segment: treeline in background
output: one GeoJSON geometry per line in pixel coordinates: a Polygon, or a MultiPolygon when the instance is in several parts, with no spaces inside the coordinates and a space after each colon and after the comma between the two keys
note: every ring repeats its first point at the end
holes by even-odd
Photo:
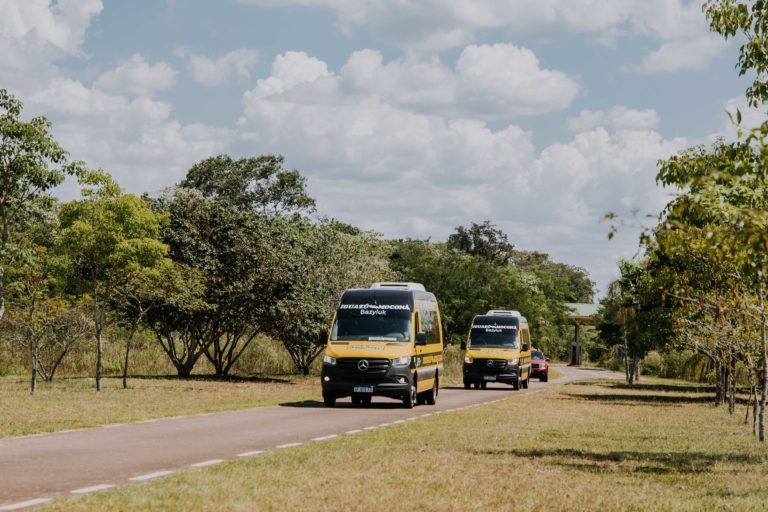
{"type": "Polygon", "coordinates": [[[97,390],[104,375],[122,375],[126,387],[128,375],[209,374],[221,377],[259,373],[309,372],[323,348],[318,334],[327,329],[341,291],[383,280],[421,281],[441,302],[446,340],[455,345],[466,335],[473,315],[495,308],[516,308],[529,318],[537,345],[554,357],[566,356],[569,341],[565,302],[592,302],[594,287],[585,270],[552,261],[546,254],[516,250],[504,233],[488,221],[457,228],[444,244],[423,240],[384,240],[380,235],[319,215],[299,171],[284,169],[282,157],[271,155],[237,159],[224,155],[213,156],[192,166],[181,182],[157,194],[139,196],[124,192],[106,171],[89,169],[84,162],[73,161],[52,135],[52,126],[45,118],[23,119],[22,104],[4,89],[0,94],[0,375],[30,374],[33,393],[39,377],[49,381],[57,375],[94,375],[97,390]],[[82,193],[80,199],[61,203],[50,192],[68,178],[77,180],[82,193]]]}

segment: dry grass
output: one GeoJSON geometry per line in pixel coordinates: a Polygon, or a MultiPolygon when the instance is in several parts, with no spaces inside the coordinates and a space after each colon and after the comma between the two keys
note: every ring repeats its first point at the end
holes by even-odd
{"type": "Polygon", "coordinates": [[[102,391],[97,393],[94,388],[94,380],[82,378],[62,378],[50,383],[40,382],[36,395],[30,396],[28,380],[15,377],[0,377],[0,437],[127,422],[160,417],[273,405],[287,401],[316,400],[320,398],[319,377],[280,376],[272,378],[226,381],[203,379],[182,380],[175,378],[134,378],[129,380],[129,389],[123,390],[121,380],[112,378],[104,379],[102,391]]]}
{"type": "Polygon", "coordinates": [[[104,494],[55,501],[49,510],[372,510],[395,509],[426,510],[653,510],[690,511],[713,510],[764,510],[768,494],[768,448],[757,443],[738,417],[729,418],[723,409],[709,405],[711,394],[677,383],[657,380],[633,390],[614,383],[568,385],[532,394],[518,395],[497,404],[422,419],[402,425],[266,454],[249,460],[231,461],[216,467],[190,471],[147,484],[128,486],[104,494]]]}

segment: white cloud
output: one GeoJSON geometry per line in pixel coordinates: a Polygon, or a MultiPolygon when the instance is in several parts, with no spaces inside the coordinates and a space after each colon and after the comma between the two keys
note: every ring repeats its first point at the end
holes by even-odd
{"type": "Polygon", "coordinates": [[[585,131],[594,129],[598,127],[607,127],[614,130],[651,130],[657,128],[659,121],[659,117],[656,111],[652,109],[640,110],[632,109],[622,106],[616,106],[607,111],[596,111],[585,109],[580,112],[578,117],[574,117],[567,120],[567,127],[570,131],[577,132],[585,131]]]}
{"type": "Polygon", "coordinates": [[[569,106],[580,90],[578,84],[563,72],[539,68],[538,60],[532,51],[507,44],[497,44],[492,46],[469,46],[465,48],[458,60],[456,69],[459,92],[457,101],[470,103],[473,111],[484,111],[488,113],[508,113],[508,115],[533,115],[561,110],[569,106]]]}
{"type": "Polygon", "coordinates": [[[456,226],[491,218],[522,248],[546,249],[559,259],[594,270],[594,276],[603,286],[612,276],[617,258],[634,254],[637,246],[637,233],[622,233],[616,241],[606,242],[607,226],[598,223],[601,216],[612,210],[627,216],[636,207],[643,213],[658,211],[669,197],[655,185],[656,162],[677,152],[689,143],[684,139],[665,140],[655,129],[659,119],[655,111],[618,107],[604,111],[585,111],[571,126],[576,132],[570,141],[535,150],[531,133],[511,124],[494,130],[481,120],[436,113],[434,108],[418,110],[413,105],[427,105],[422,89],[437,97],[451,98],[451,88],[444,89],[445,78],[457,74],[436,61],[398,61],[384,65],[378,53],[353,54],[338,76],[321,61],[300,53],[278,57],[272,73],[244,96],[244,115],[240,122],[241,144],[289,155],[289,164],[303,170],[322,210],[341,219],[395,237],[411,236],[444,239],[456,226]],[[390,91],[401,74],[413,78],[402,91],[390,91]],[[406,73],[402,68],[418,67],[423,73],[406,73]],[[380,79],[380,89],[368,86],[380,79]]]}
{"type": "Polygon", "coordinates": [[[342,30],[347,31],[359,26],[386,42],[400,46],[411,52],[426,54],[464,46],[475,41],[477,34],[489,31],[500,31],[518,40],[522,37],[543,40],[559,39],[566,35],[589,34],[598,42],[612,44],[617,38],[641,36],[660,42],[659,48],[651,52],[638,64],[628,65],[625,69],[646,73],[668,72],[704,68],[723,51],[727,43],[710,33],[699,1],[692,0],[424,0],[417,2],[404,0],[254,0],[239,0],[244,3],[262,6],[283,6],[287,4],[322,7],[335,11],[342,30]]]}
{"type": "MultiPolygon", "coordinates": [[[[385,63],[380,52],[373,50],[362,50],[353,53],[337,75],[329,72],[325,63],[299,52],[289,52],[276,58],[270,78],[260,80],[251,94],[260,96],[284,93],[300,83],[311,83],[316,92],[321,82],[328,87],[338,88],[352,96],[375,96],[388,103],[420,112],[444,115],[452,117],[468,117],[482,119],[505,119],[522,116],[538,115],[567,108],[579,92],[579,84],[566,74],[556,70],[542,69],[536,56],[528,49],[506,44],[490,45],[470,45],[462,51],[454,69],[447,67],[436,57],[424,59],[412,55],[385,63]]],[[[305,94],[302,88],[297,88],[292,94],[305,94]]]]}
{"type": "Polygon", "coordinates": [[[705,69],[713,60],[724,52],[727,44],[722,38],[712,35],[704,35],[693,39],[681,39],[664,42],[661,46],[644,57],[641,63],[628,66],[624,69],[646,74],[705,69]]]}
{"type": "Polygon", "coordinates": [[[189,63],[191,68],[193,80],[198,83],[207,86],[215,86],[225,84],[234,79],[246,79],[250,78],[252,70],[259,60],[257,51],[249,48],[239,48],[218,57],[212,58],[193,54],[189,56],[189,63]]]}
{"type": "Polygon", "coordinates": [[[95,87],[103,91],[142,97],[151,97],[157,92],[171,89],[175,85],[176,73],[169,64],[162,62],[152,65],[147,62],[143,56],[135,54],[127,61],[117,67],[100,75],[95,82],[95,87]]]}
{"type": "Polygon", "coordinates": [[[70,153],[72,159],[84,159],[91,167],[100,167],[114,175],[119,183],[136,192],[156,189],[178,181],[193,162],[226,149],[233,136],[234,130],[207,126],[195,123],[184,125],[171,117],[171,104],[153,98],[155,92],[168,89],[174,85],[175,72],[165,63],[150,64],[142,57],[137,55],[98,77],[91,88],[81,81],[67,76],[57,65],[66,56],[83,57],[82,46],[89,23],[102,9],[101,2],[92,0],[59,0],[56,4],[43,0],[8,1],[0,0],[0,46],[0,83],[25,102],[24,116],[44,115],[53,121],[55,137],[70,153]]]}
{"type": "Polygon", "coordinates": [[[13,41],[20,46],[32,47],[49,45],[67,54],[77,54],[82,43],[86,30],[92,18],[104,8],[100,0],[60,0],[51,6],[50,0],[0,0],[0,11],[3,15],[0,19],[0,40],[13,41]]]}

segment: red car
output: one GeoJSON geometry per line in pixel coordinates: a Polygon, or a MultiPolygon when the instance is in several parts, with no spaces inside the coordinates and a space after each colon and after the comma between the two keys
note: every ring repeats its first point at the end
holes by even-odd
{"type": "Polygon", "coordinates": [[[549,365],[546,358],[540,350],[533,348],[531,355],[531,377],[538,377],[540,382],[548,382],[548,375],[549,365]]]}

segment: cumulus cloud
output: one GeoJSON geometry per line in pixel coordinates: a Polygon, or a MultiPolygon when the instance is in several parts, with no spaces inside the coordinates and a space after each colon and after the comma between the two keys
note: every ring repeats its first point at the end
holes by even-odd
{"type": "MultiPolygon", "coordinates": [[[[216,86],[225,84],[235,79],[249,79],[253,68],[257,64],[259,59],[257,51],[249,48],[240,48],[214,58],[193,54],[189,56],[189,63],[194,81],[205,86],[216,86]]],[[[181,50],[181,56],[187,53],[181,50]]]]}
{"type": "Polygon", "coordinates": [[[95,87],[103,91],[134,96],[142,96],[151,97],[157,92],[171,89],[175,85],[176,73],[170,65],[164,62],[159,62],[153,65],[147,62],[143,56],[135,54],[127,61],[117,67],[100,75],[95,82],[95,87]]]}
{"type": "Polygon", "coordinates": [[[625,70],[647,74],[705,69],[715,58],[722,54],[727,45],[723,39],[713,35],[704,35],[693,39],[681,39],[664,42],[659,48],[646,55],[640,64],[626,66],[625,70]]]}
{"type": "Polygon", "coordinates": [[[592,130],[598,127],[606,127],[616,130],[651,130],[657,128],[659,121],[659,117],[657,113],[654,109],[639,110],[628,108],[624,106],[618,106],[605,111],[595,111],[587,109],[582,110],[577,117],[573,117],[567,120],[566,126],[570,131],[577,132],[592,130]]]}
{"type": "Polygon", "coordinates": [[[462,51],[453,70],[445,65],[436,57],[425,59],[408,56],[385,63],[382,54],[375,50],[361,50],[353,53],[338,74],[331,73],[324,62],[300,52],[288,52],[275,58],[270,77],[257,81],[257,87],[249,93],[249,97],[283,94],[305,94],[302,84],[312,84],[313,94],[323,87],[337,89],[352,97],[376,97],[387,103],[424,113],[439,114],[454,117],[469,117],[483,119],[501,119],[542,114],[567,108],[580,91],[578,83],[563,72],[541,68],[535,55],[528,49],[508,44],[470,45],[462,51]]]}
{"type": "Polygon", "coordinates": [[[564,35],[587,34],[602,44],[612,44],[617,38],[643,36],[660,43],[659,47],[644,57],[641,62],[628,64],[625,70],[646,73],[669,72],[704,68],[720,54],[727,45],[722,39],[710,34],[698,1],[692,0],[516,0],[425,0],[418,2],[405,2],[397,0],[239,0],[243,3],[265,6],[292,4],[327,8],[336,13],[342,30],[348,31],[360,26],[379,38],[413,52],[425,54],[461,47],[474,42],[478,33],[496,30],[516,38],[524,37],[545,40],[557,39],[564,35]]]}
{"type": "Polygon", "coordinates": [[[0,43],[6,51],[0,52],[0,82],[25,103],[25,115],[42,114],[53,120],[55,136],[70,153],[72,158],[85,160],[92,167],[100,167],[113,174],[121,184],[136,192],[156,189],[177,181],[194,161],[225,149],[232,138],[234,130],[197,124],[183,124],[173,118],[171,104],[153,98],[156,93],[174,87],[175,71],[166,63],[151,64],[138,54],[97,77],[91,85],[67,76],[59,67],[59,61],[66,56],[81,57],[87,27],[102,8],[101,1],[85,0],[61,0],[53,4],[46,0],[27,0],[23,2],[0,0],[0,43]]]}
{"type": "Polygon", "coordinates": [[[339,74],[330,71],[324,62],[302,53],[288,53],[277,57],[271,73],[244,95],[244,114],[238,126],[242,144],[256,145],[266,151],[283,153],[309,176],[310,187],[324,211],[341,219],[397,237],[409,236],[445,239],[455,226],[490,218],[509,233],[521,248],[545,248],[559,259],[590,268],[602,284],[610,279],[616,258],[633,254],[638,244],[634,233],[604,245],[607,227],[598,223],[599,217],[612,210],[628,216],[635,207],[646,213],[661,209],[669,197],[655,185],[656,163],[688,145],[685,139],[667,140],[656,131],[658,116],[654,110],[636,110],[621,106],[604,111],[584,111],[568,125],[576,132],[570,141],[550,145],[537,152],[531,133],[511,123],[494,128],[481,119],[436,113],[434,105],[420,110],[413,107],[454,97],[446,82],[455,85],[455,72],[436,61],[418,62],[422,73],[404,73],[401,68],[418,64],[402,60],[385,65],[375,51],[364,56],[353,55],[339,74]],[[413,78],[401,92],[384,94],[402,73],[413,78]],[[381,88],[365,86],[381,81],[381,88]]]}

